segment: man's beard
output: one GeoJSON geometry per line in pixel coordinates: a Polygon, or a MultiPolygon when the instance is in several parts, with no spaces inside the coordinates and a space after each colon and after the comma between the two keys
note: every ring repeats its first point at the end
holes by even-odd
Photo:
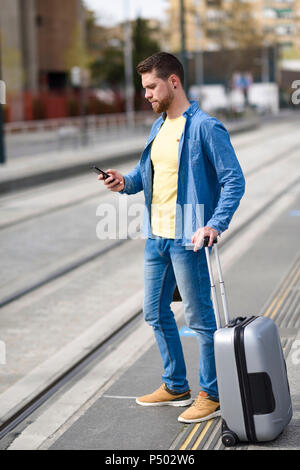
{"type": "Polygon", "coordinates": [[[174,95],[170,89],[169,95],[165,97],[165,98],[158,102],[157,100],[156,105],[157,106],[152,107],[155,113],[160,114],[167,111],[169,108],[173,100],[174,96],[174,95]]]}

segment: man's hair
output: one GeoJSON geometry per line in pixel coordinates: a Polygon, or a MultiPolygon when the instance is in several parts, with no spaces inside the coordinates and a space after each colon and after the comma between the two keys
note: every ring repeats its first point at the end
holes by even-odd
{"type": "Polygon", "coordinates": [[[184,85],[184,71],[183,67],[181,63],[174,55],[164,52],[159,52],[152,55],[144,60],[138,64],[137,68],[137,72],[141,75],[145,73],[151,72],[155,70],[157,77],[166,80],[173,74],[178,76],[181,82],[182,86],[184,85]]]}

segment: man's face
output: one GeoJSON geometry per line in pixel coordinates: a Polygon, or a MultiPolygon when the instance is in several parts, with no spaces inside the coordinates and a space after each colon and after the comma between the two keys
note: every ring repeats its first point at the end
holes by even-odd
{"type": "Polygon", "coordinates": [[[152,105],[152,109],[157,113],[161,113],[167,111],[174,98],[174,93],[173,93],[171,85],[168,80],[164,80],[157,77],[155,70],[147,73],[142,74],[142,85],[145,90],[145,97],[152,105]]]}

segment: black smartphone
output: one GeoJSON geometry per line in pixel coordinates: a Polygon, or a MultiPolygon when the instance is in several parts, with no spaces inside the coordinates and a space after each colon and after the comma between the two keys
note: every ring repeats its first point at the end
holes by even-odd
{"type": "MultiPolygon", "coordinates": [[[[98,174],[102,174],[105,180],[106,179],[108,178],[112,175],[110,175],[97,167],[98,166],[93,165],[89,168],[98,174]]],[[[112,182],[114,181],[113,179],[112,182]]]]}

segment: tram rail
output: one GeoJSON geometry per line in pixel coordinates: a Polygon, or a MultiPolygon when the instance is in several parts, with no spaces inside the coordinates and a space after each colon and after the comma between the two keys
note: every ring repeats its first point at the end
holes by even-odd
{"type": "MultiPolygon", "coordinates": [[[[48,385],[27,403],[14,412],[8,419],[0,423],[0,440],[4,439],[7,435],[11,433],[22,423],[66,385],[103,353],[109,346],[114,344],[124,333],[128,329],[134,328],[135,323],[141,316],[141,309],[136,309],[128,319],[108,334],[106,338],[101,340],[95,347],[72,364],[58,377],[49,381],[48,385]]],[[[275,320],[277,326],[283,330],[283,345],[285,356],[289,353],[294,335],[295,328],[299,326],[299,311],[294,308],[299,304],[299,290],[298,286],[300,277],[300,258],[298,258],[291,269],[274,292],[260,314],[266,315],[275,320]]],[[[212,420],[206,423],[184,428],[174,441],[170,449],[199,449],[222,448],[219,441],[220,433],[220,420],[212,420]]],[[[33,283],[14,293],[0,301],[0,308],[5,306],[30,294],[38,289],[92,261],[102,256],[130,240],[125,239],[118,241],[87,256],[77,259],[58,270],[47,275],[38,282],[33,283]]],[[[260,216],[267,213],[286,193],[298,187],[300,182],[300,175],[296,177],[278,191],[267,203],[260,206],[231,230],[222,241],[222,246],[226,245],[247,228],[260,216]]],[[[298,145],[292,145],[283,152],[280,152],[266,162],[260,164],[245,172],[245,177],[252,177],[268,166],[274,166],[284,159],[288,158],[292,153],[298,150],[298,145]]],[[[95,197],[91,195],[75,202],[74,205],[79,204],[84,200],[95,197]]]]}
{"type": "MultiPolygon", "coordinates": [[[[25,287],[1,299],[0,300],[0,309],[10,303],[51,282],[95,259],[115,248],[128,240],[120,240],[111,246],[100,250],[96,250],[92,254],[76,260],[59,269],[45,276],[39,281],[25,287]]],[[[294,143],[283,152],[280,152],[266,162],[264,162],[245,172],[245,178],[247,179],[256,175],[267,166],[269,167],[277,164],[283,160],[290,157],[291,154],[298,151],[299,145],[294,143]]],[[[231,236],[235,235],[254,219],[271,206],[289,189],[296,187],[299,183],[300,179],[297,177],[283,189],[277,193],[273,199],[266,205],[262,207],[254,213],[250,219],[246,219],[243,224],[241,224],[238,230],[233,230],[231,236]]],[[[74,202],[69,202],[64,205],[52,209],[49,213],[52,213],[69,207],[78,205],[95,197],[95,194],[91,194],[78,199],[74,202]]],[[[45,215],[41,213],[20,220],[20,223],[26,221],[45,215]]],[[[17,221],[12,224],[8,224],[8,226],[16,225],[19,222],[17,221]]],[[[2,227],[0,225],[0,231],[8,227],[6,226],[2,227]]],[[[103,195],[102,191],[99,196],[103,195]]]]}

